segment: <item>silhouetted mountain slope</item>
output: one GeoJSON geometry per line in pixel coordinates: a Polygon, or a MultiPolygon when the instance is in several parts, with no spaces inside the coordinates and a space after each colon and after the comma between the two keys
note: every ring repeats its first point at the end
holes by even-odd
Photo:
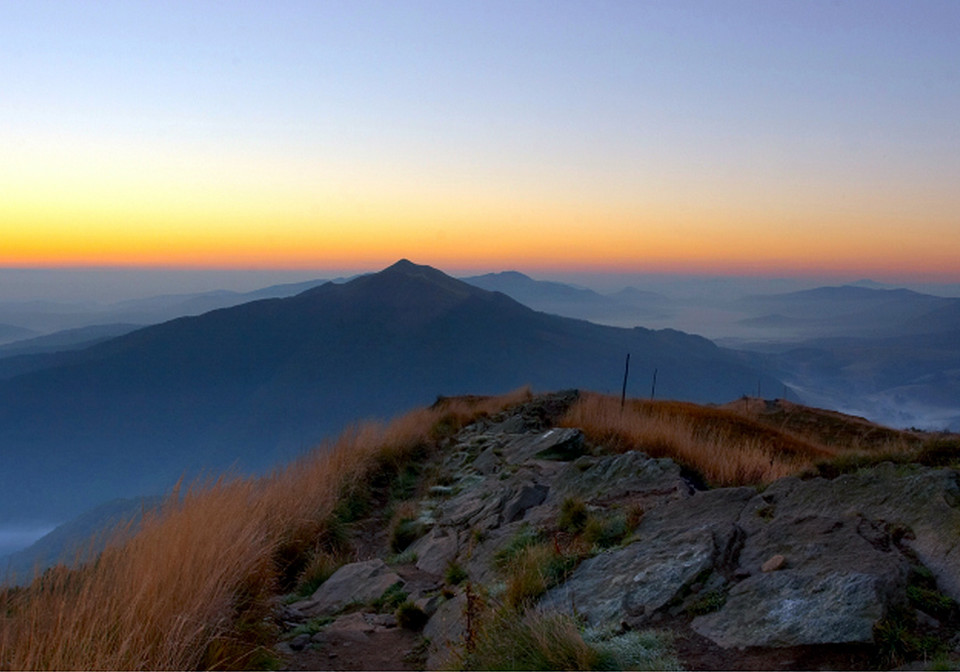
{"type": "Polygon", "coordinates": [[[0,346],[0,359],[18,355],[49,353],[86,348],[99,342],[125,334],[140,328],[144,325],[122,324],[105,324],[60,331],[51,334],[24,339],[0,346]]]}
{"type": "Polygon", "coordinates": [[[35,331],[14,325],[0,323],[0,343],[7,343],[22,339],[29,338],[37,334],[35,331]]]}
{"type": "Polygon", "coordinates": [[[810,337],[837,336],[898,336],[960,330],[960,299],[938,297],[903,289],[879,289],[849,285],[837,287],[824,287],[785,294],[748,297],[738,302],[739,307],[754,315],[740,322],[745,325],[783,327],[783,320],[791,320],[787,326],[797,335],[810,337]]]}
{"type": "Polygon", "coordinates": [[[619,326],[634,326],[652,318],[664,318],[669,312],[666,307],[669,302],[664,296],[651,292],[645,292],[632,288],[627,288],[609,296],[600,294],[591,290],[562,283],[536,280],[516,271],[508,271],[464,278],[464,282],[491,291],[499,291],[527,306],[543,312],[619,326]]]}
{"type": "MultiPolygon", "coordinates": [[[[290,298],[262,300],[144,328],[64,357],[59,365],[0,382],[0,441],[6,462],[0,476],[0,519],[48,517],[52,521],[110,498],[150,493],[168,486],[185,471],[220,470],[233,463],[243,470],[266,469],[362,417],[384,417],[433,400],[437,394],[502,392],[528,383],[541,390],[574,387],[619,391],[625,354],[631,352],[631,390],[646,395],[654,367],[658,369],[657,396],[720,403],[755,389],[762,374],[731,353],[705,339],[670,330],[618,329],[536,312],[499,293],[487,292],[427,267],[401,261],[386,270],[341,284],[326,283],[290,298]]],[[[763,389],[782,390],[780,382],[766,378],[763,389]]]]}
{"type": "MultiPolygon", "coordinates": [[[[328,281],[319,279],[304,282],[275,285],[249,292],[239,292],[223,290],[196,293],[160,295],[128,300],[108,305],[87,302],[71,303],[40,301],[0,302],[0,321],[19,324],[30,329],[17,336],[16,340],[62,331],[120,323],[151,325],[184,316],[201,314],[212,310],[234,306],[261,299],[289,297],[328,281]]],[[[0,343],[16,339],[4,337],[0,328],[0,343]]]]}

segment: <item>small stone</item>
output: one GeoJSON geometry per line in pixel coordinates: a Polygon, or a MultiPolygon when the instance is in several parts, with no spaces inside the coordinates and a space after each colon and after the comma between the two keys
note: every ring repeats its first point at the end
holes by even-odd
{"type": "Polygon", "coordinates": [[[364,619],[371,625],[388,629],[397,627],[397,618],[392,614],[364,614],[364,619]]]}
{"type": "Polygon", "coordinates": [[[916,610],[916,614],[917,624],[923,628],[929,630],[938,630],[941,626],[940,621],[934,617],[920,610],[916,610]]]}
{"type": "Polygon", "coordinates": [[[290,648],[295,651],[301,651],[310,643],[311,639],[311,634],[300,634],[292,639],[289,643],[290,648]]]}
{"type": "Polygon", "coordinates": [[[763,563],[761,567],[761,571],[766,573],[778,570],[784,567],[785,563],[785,557],[781,554],[776,554],[763,563]]]}

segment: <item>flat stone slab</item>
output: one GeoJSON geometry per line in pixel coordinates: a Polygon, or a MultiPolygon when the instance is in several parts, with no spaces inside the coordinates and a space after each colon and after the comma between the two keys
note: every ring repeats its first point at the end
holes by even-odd
{"type": "Polygon", "coordinates": [[[618,628],[623,622],[633,626],[640,625],[671,600],[704,571],[712,568],[715,553],[713,537],[708,529],[699,529],[648,543],[634,543],[622,549],[602,554],[584,562],[565,583],[548,591],[540,603],[542,609],[568,612],[584,618],[588,624],[595,626],[611,625],[618,628]]]}

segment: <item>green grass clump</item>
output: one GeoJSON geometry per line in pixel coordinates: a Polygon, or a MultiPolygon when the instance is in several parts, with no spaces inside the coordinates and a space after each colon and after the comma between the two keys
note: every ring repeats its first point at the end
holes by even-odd
{"type": "Polygon", "coordinates": [[[895,668],[916,660],[931,660],[944,653],[945,643],[938,637],[924,631],[917,622],[915,610],[904,608],[892,609],[889,614],[874,626],[874,638],[878,651],[878,663],[885,668],[895,668]]]}
{"type": "Polygon", "coordinates": [[[392,529],[390,540],[390,548],[395,553],[401,553],[416,540],[423,535],[426,530],[424,525],[416,519],[410,518],[401,518],[392,529]]]}
{"type": "Polygon", "coordinates": [[[703,593],[689,603],[685,610],[687,614],[694,616],[698,616],[717,611],[723,607],[726,602],[727,596],[726,592],[722,590],[711,590],[703,593]]]}
{"type": "Polygon", "coordinates": [[[457,668],[467,670],[598,670],[603,658],[597,651],[585,642],[574,619],[566,614],[544,613],[534,610],[527,611],[522,616],[511,610],[501,610],[494,613],[478,628],[472,649],[464,654],[462,660],[457,661],[457,668]]]}
{"type": "Polygon", "coordinates": [[[444,577],[446,583],[450,585],[458,585],[468,578],[468,574],[458,563],[451,561],[447,566],[444,577]]]}
{"type": "Polygon", "coordinates": [[[422,609],[412,602],[405,601],[398,606],[395,612],[397,623],[401,628],[414,631],[419,631],[423,629],[429,619],[429,617],[422,609]]]}
{"type": "Polygon", "coordinates": [[[949,596],[944,594],[937,589],[935,577],[927,567],[917,566],[912,569],[908,578],[908,584],[906,590],[906,594],[911,606],[941,620],[950,620],[958,613],[958,603],[949,596]]]}
{"type": "Polygon", "coordinates": [[[619,545],[630,531],[626,515],[617,514],[610,517],[603,519],[595,515],[590,515],[583,530],[583,538],[588,544],[602,548],[608,548],[619,545]]]}
{"type": "Polygon", "coordinates": [[[335,572],[344,564],[344,560],[341,556],[321,551],[313,555],[298,578],[295,594],[304,597],[311,595],[335,572]]]}
{"type": "Polygon", "coordinates": [[[377,611],[382,613],[394,611],[403,603],[408,599],[408,593],[403,590],[403,582],[400,580],[386,589],[380,597],[373,601],[372,605],[377,611]]]}
{"type": "Polygon", "coordinates": [[[284,639],[288,640],[293,638],[302,634],[308,634],[312,635],[317,633],[325,627],[335,621],[335,617],[329,616],[322,616],[310,620],[298,626],[284,635],[284,639]]]}
{"type": "Polygon", "coordinates": [[[497,567],[501,569],[505,567],[528,547],[542,543],[542,535],[528,525],[524,524],[520,529],[508,542],[505,546],[497,551],[494,556],[494,562],[497,567]]]}
{"type": "Polygon", "coordinates": [[[557,523],[559,529],[563,531],[575,534],[583,531],[587,523],[589,514],[586,504],[582,499],[573,497],[566,497],[561,505],[560,512],[557,523]]]}
{"type": "Polygon", "coordinates": [[[524,547],[502,571],[507,575],[506,591],[503,599],[509,607],[520,610],[530,605],[550,588],[565,580],[580,561],[580,556],[575,554],[564,554],[552,545],[547,543],[540,543],[524,547]]]}
{"type": "Polygon", "coordinates": [[[591,629],[584,633],[584,640],[598,652],[599,658],[596,670],[679,670],[683,669],[675,653],[672,633],[652,630],[636,631],[629,631],[622,633],[602,633],[591,629]]]}
{"type": "Polygon", "coordinates": [[[957,608],[957,604],[955,600],[934,589],[921,586],[912,585],[907,587],[906,592],[908,598],[911,604],[917,608],[931,615],[941,619],[948,619],[957,608]]]}

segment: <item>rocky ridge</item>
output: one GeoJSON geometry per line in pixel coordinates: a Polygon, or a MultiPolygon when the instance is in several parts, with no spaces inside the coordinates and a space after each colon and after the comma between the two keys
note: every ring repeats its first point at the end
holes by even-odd
{"type": "Polygon", "coordinates": [[[416,505],[416,514],[408,523],[418,536],[398,557],[382,544],[364,549],[368,556],[341,567],[308,598],[285,606],[283,617],[290,636],[277,648],[294,670],[320,667],[430,669],[457,663],[471,635],[468,623],[477,594],[487,601],[508,599],[503,559],[525,539],[536,538],[572,558],[536,600],[536,609],[572,614],[594,632],[619,633],[653,628],[672,631],[681,664],[689,668],[732,668],[757,665],[768,668],[855,667],[883,662],[878,656],[893,646],[904,661],[922,654],[916,637],[941,642],[940,650],[960,654],[956,600],[960,600],[960,474],[954,469],[884,464],[832,479],[784,478],[763,489],[746,487],[703,490],[673,461],[634,452],[607,455],[601,446],[589,445],[580,430],[553,426],[576,396],[575,391],[539,397],[513,411],[478,421],[455,434],[438,457],[437,482],[416,505]],[[406,601],[423,620],[403,629],[391,609],[406,601]],[[583,548],[585,520],[594,520],[593,544],[583,548]]]}

